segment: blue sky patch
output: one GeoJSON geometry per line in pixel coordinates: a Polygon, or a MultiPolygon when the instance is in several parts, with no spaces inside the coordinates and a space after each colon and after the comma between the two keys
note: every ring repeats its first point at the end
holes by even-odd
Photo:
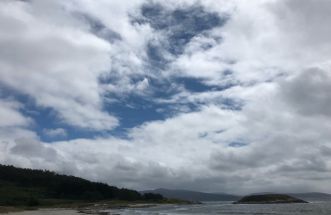
{"type": "Polygon", "coordinates": [[[33,119],[33,123],[29,127],[29,129],[36,132],[41,140],[45,142],[50,142],[63,140],[67,140],[79,138],[91,138],[102,135],[106,135],[106,133],[85,129],[83,129],[71,126],[61,121],[58,116],[55,110],[51,108],[47,107],[43,107],[36,104],[35,100],[31,97],[25,94],[19,92],[13,89],[0,84],[0,97],[6,99],[13,99],[19,102],[24,105],[20,110],[23,115],[33,119]],[[65,136],[50,136],[45,133],[45,129],[46,130],[60,129],[59,128],[63,129],[67,132],[65,136]],[[11,95],[9,96],[3,96],[5,95],[11,95]]]}
{"type": "Polygon", "coordinates": [[[159,41],[153,41],[148,48],[148,55],[153,65],[156,61],[164,63],[167,58],[163,56],[162,52],[166,51],[172,55],[177,56],[182,54],[186,46],[192,39],[192,38],[216,27],[223,26],[227,19],[228,18],[220,17],[215,13],[207,12],[203,7],[196,5],[186,8],[171,10],[165,8],[158,4],[153,4],[149,5],[144,5],[141,9],[141,17],[133,19],[133,22],[144,23],[148,23],[154,29],[161,32],[164,37],[159,41]]]}

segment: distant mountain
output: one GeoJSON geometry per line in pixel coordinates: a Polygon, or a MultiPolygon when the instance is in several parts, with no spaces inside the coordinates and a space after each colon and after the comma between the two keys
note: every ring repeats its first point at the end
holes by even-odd
{"type": "Polygon", "coordinates": [[[152,190],[142,191],[142,193],[151,193],[160,194],[163,196],[167,198],[172,198],[185,200],[190,201],[235,201],[240,199],[240,196],[233,195],[229,194],[217,193],[208,193],[200,192],[185,190],[181,190],[161,189],[154,189],[156,190],[152,190]]]}
{"type": "Polygon", "coordinates": [[[288,194],[297,198],[298,198],[302,199],[306,201],[331,201],[331,194],[324,193],[313,192],[309,193],[296,193],[288,194]]]}

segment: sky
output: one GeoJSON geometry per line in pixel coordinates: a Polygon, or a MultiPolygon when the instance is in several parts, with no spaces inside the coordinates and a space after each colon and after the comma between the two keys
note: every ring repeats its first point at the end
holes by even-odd
{"type": "Polygon", "coordinates": [[[129,1],[101,0],[1,0],[0,8],[0,163],[28,168],[47,169],[117,186],[140,190],[160,188],[179,189],[240,194],[259,192],[331,192],[331,27],[331,1],[327,0],[159,0],[135,0],[129,1]]]}

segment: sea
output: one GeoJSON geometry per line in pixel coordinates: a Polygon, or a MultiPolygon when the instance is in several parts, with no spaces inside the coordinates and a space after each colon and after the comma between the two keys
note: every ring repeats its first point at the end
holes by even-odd
{"type": "Polygon", "coordinates": [[[186,215],[190,214],[197,215],[206,215],[204,214],[212,215],[216,214],[227,215],[331,215],[331,202],[313,202],[306,204],[296,203],[298,204],[250,204],[252,205],[244,204],[233,204],[230,202],[204,202],[203,204],[189,205],[159,205],[154,207],[146,208],[126,209],[112,210],[110,214],[127,215],[186,215]]]}

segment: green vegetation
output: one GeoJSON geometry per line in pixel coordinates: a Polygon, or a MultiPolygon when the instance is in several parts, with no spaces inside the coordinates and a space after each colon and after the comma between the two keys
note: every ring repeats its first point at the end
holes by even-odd
{"type": "Polygon", "coordinates": [[[157,203],[171,201],[164,198],[162,195],[149,193],[141,194],[134,190],[119,188],[102,183],[92,182],[78,177],[62,175],[46,170],[35,170],[18,168],[11,166],[0,165],[0,204],[1,210],[8,210],[3,206],[19,207],[23,207],[58,206],[66,206],[70,205],[77,206],[84,205],[93,202],[107,201],[118,202],[130,202],[134,201],[141,202],[155,202],[157,203]]]}
{"type": "Polygon", "coordinates": [[[259,195],[252,195],[243,197],[243,198],[236,202],[233,203],[237,204],[266,204],[285,203],[307,203],[307,202],[297,198],[284,194],[261,194],[259,195]]]}

